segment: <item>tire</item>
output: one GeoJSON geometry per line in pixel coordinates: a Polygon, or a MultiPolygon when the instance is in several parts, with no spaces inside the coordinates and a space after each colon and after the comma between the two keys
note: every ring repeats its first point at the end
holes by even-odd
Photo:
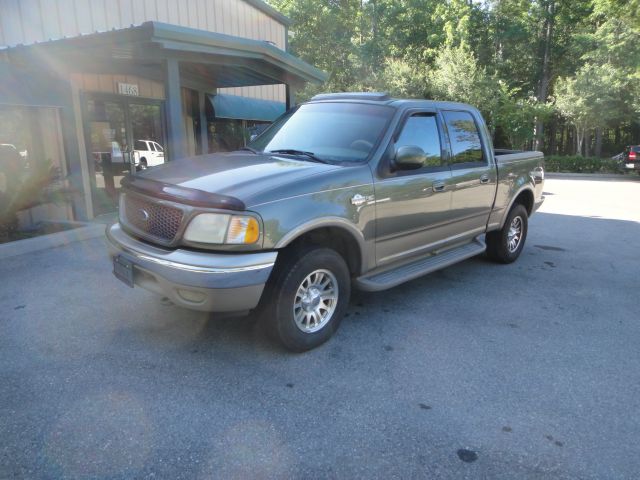
{"type": "Polygon", "coordinates": [[[521,203],[513,206],[507,217],[504,225],[501,230],[489,232],[486,236],[487,250],[487,254],[490,259],[499,263],[508,264],[514,262],[520,255],[522,251],[526,240],[528,229],[528,216],[526,208],[521,203]]]}
{"type": "Polygon", "coordinates": [[[349,304],[351,283],[349,270],[344,258],[332,249],[320,247],[310,247],[301,250],[297,249],[281,254],[282,262],[277,266],[264,294],[262,304],[260,308],[269,336],[291,351],[300,352],[312,349],[326,342],[338,328],[349,304]],[[327,292],[334,292],[333,296],[327,292]]]}
{"type": "Polygon", "coordinates": [[[146,157],[145,159],[144,157],[140,159],[139,166],[141,170],[146,170],[148,167],[146,157]]]}

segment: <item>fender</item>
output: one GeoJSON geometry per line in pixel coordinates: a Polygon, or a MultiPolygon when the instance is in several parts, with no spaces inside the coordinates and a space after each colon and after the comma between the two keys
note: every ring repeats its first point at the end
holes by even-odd
{"type": "Polygon", "coordinates": [[[280,249],[285,247],[305,233],[321,228],[330,227],[339,228],[346,231],[356,242],[358,246],[360,254],[360,261],[361,269],[366,269],[368,264],[366,253],[367,251],[367,244],[361,231],[352,223],[346,219],[339,217],[326,217],[315,219],[297,226],[284,235],[275,245],[275,249],[280,249]]]}
{"type": "Polygon", "coordinates": [[[504,211],[501,219],[499,228],[501,229],[503,227],[507,217],[519,195],[525,191],[529,191],[534,199],[535,203],[535,191],[528,182],[520,188],[513,196],[508,206],[504,211]]]}

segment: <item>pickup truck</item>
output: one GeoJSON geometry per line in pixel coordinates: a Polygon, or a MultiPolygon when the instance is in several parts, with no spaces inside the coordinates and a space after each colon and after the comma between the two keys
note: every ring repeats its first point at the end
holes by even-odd
{"type": "Polygon", "coordinates": [[[478,109],[466,104],[423,100],[401,100],[377,93],[322,94],[286,112],[242,151],[208,155],[174,161],[123,179],[118,223],[107,228],[107,240],[115,275],[130,286],[136,285],[169,298],[177,306],[213,312],[257,312],[268,324],[267,331],[290,350],[305,351],[324,343],[336,330],[347,309],[352,287],[368,291],[381,291],[482,253],[500,263],[516,261],[525,244],[529,216],[543,203],[544,161],[542,153],[494,150],[488,130],[478,109]]]}

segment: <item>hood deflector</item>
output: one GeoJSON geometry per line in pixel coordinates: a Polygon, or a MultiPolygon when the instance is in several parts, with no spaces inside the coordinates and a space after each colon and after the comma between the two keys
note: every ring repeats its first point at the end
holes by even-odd
{"type": "Polygon", "coordinates": [[[215,208],[239,211],[245,210],[245,203],[235,197],[206,192],[201,190],[193,189],[142,178],[136,176],[128,175],[121,182],[122,187],[132,191],[162,199],[176,202],[198,207],[209,208],[215,208]]]}

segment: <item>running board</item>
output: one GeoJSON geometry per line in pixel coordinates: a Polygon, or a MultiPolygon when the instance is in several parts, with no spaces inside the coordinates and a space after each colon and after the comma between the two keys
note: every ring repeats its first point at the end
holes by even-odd
{"type": "Polygon", "coordinates": [[[403,283],[417,278],[432,272],[449,266],[482,253],[486,250],[486,244],[481,240],[477,238],[470,243],[445,251],[441,253],[421,258],[417,260],[394,268],[388,269],[378,273],[374,272],[355,279],[355,286],[360,289],[366,291],[379,291],[394,287],[403,283]]]}

